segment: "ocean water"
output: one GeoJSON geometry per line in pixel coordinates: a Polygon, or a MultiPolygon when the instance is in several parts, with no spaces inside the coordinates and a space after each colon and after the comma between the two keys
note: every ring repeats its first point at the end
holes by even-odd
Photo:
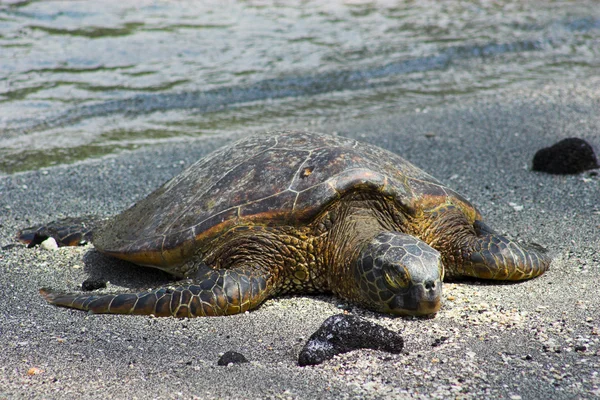
{"type": "Polygon", "coordinates": [[[0,1],[0,175],[35,169],[141,147],[236,131],[253,131],[311,124],[321,120],[365,118],[379,112],[417,112],[477,95],[557,81],[581,79],[600,74],[600,4],[596,1],[327,1],[97,1],[0,1]]]}

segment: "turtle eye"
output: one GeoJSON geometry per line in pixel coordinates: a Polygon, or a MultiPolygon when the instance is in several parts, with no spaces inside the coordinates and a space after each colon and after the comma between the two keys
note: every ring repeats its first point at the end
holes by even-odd
{"type": "Polygon", "coordinates": [[[403,288],[407,288],[410,283],[409,275],[404,266],[400,265],[396,265],[385,263],[383,270],[383,274],[386,282],[390,288],[398,289],[403,288]]]}

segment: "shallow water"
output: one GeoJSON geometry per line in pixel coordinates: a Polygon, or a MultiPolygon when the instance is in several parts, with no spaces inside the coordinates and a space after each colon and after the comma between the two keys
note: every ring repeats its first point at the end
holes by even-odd
{"type": "Polygon", "coordinates": [[[363,118],[378,112],[419,112],[436,105],[459,101],[469,96],[555,81],[583,78],[600,73],[600,8],[597,1],[556,2],[460,1],[379,2],[345,1],[228,2],[220,1],[186,2],[146,1],[47,1],[0,3],[0,172],[7,173],[32,169],[170,141],[188,140],[201,135],[307,125],[322,120],[363,118]]]}

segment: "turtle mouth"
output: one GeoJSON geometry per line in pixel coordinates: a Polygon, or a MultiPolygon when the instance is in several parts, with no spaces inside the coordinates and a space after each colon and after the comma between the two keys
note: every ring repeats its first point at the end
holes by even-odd
{"type": "Polygon", "coordinates": [[[407,293],[400,294],[394,297],[390,303],[390,312],[397,315],[424,316],[436,313],[440,309],[441,305],[442,287],[441,280],[412,284],[407,293]]]}

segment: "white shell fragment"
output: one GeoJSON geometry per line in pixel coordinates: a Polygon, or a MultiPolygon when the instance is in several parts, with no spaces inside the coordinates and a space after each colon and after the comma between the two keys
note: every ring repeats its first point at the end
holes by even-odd
{"type": "Polygon", "coordinates": [[[41,243],[41,247],[46,250],[52,251],[57,250],[59,246],[54,238],[50,237],[41,243]]]}

